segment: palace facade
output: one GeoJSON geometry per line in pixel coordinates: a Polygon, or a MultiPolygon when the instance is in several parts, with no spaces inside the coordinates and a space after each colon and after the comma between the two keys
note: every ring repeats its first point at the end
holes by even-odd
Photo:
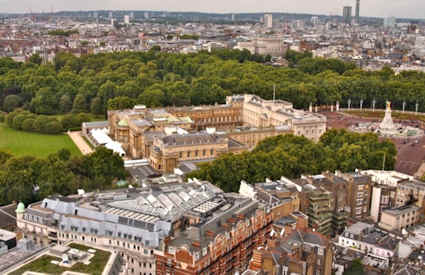
{"type": "Polygon", "coordinates": [[[221,154],[230,152],[237,153],[245,151],[254,147],[261,141],[269,137],[291,133],[317,141],[326,130],[326,116],[294,109],[291,103],[280,100],[266,100],[254,95],[246,94],[226,97],[226,104],[218,105],[191,107],[174,107],[158,109],[149,109],[143,106],[138,106],[130,110],[108,111],[109,134],[112,138],[121,143],[128,156],[133,159],[147,158],[155,169],[165,172],[172,172],[181,161],[206,161],[217,158],[221,154]]]}

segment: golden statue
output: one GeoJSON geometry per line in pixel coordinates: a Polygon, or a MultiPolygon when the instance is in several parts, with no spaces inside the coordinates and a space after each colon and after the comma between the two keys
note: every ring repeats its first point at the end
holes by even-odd
{"type": "Polygon", "coordinates": [[[391,109],[391,102],[390,101],[386,101],[386,109],[391,109]]]}

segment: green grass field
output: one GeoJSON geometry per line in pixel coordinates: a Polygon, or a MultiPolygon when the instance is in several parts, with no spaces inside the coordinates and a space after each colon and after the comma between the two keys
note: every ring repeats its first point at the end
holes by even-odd
{"type": "Polygon", "coordinates": [[[4,123],[0,123],[0,151],[4,151],[15,156],[33,156],[43,158],[47,157],[49,154],[54,153],[63,148],[68,149],[72,155],[81,155],[80,151],[66,134],[58,135],[49,135],[19,131],[7,127],[4,123]]]}
{"type": "MultiPolygon", "coordinates": [[[[34,261],[27,264],[15,271],[9,274],[12,275],[19,275],[24,273],[27,271],[37,272],[49,274],[60,274],[66,271],[70,271],[87,274],[96,275],[101,275],[111,255],[111,253],[107,251],[96,249],[96,254],[95,252],[94,257],[91,258],[89,266],[82,263],[78,263],[74,264],[71,268],[62,267],[51,263],[52,260],[61,261],[59,258],[48,255],[44,255],[34,261]]],[[[77,249],[83,251],[87,251],[91,248],[89,247],[77,244],[70,244],[69,247],[77,249]]]]}

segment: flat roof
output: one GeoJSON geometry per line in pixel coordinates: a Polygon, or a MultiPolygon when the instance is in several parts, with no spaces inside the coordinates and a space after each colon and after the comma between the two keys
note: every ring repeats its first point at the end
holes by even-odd
{"type": "Polygon", "coordinates": [[[16,238],[16,234],[13,232],[8,231],[6,230],[0,229],[0,240],[3,241],[7,241],[11,239],[16,238]]]}

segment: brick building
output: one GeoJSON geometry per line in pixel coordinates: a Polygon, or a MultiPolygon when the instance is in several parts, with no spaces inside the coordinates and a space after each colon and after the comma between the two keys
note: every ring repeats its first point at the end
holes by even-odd
{"type": "Polygon", "coordinates": [[[313,274],[322,275],[332,275],[333,250],[331,243],[326,237],[318,233],[307,230],[294,230],[288,236],[272,235],[268,241],[267,246],[255,249],[249,266],[249,270],[243,273],[243,275],[254,274],[251,272],[260,272],[260,274],[292,274],[309,275],[313,274]]]}
{"type": "Polygon", "coordinates": [[[255,201],[237,194],[224,192],[209,182],[194,180],[187,183],[162,184],[158,185],[154,184],[138,189],[118,190],[67,197],[53,196],[26,207],[21,202],[17,208],[17,226],[25,238],[32,240],[39,245],[46,246],[56,244],[62,245],[71,240],[110,248],[120,253],[128,275],[151,274],[223,274],[245,270],[255,248],[264,245],[266,235],[270,233],[272,222],[272,215],[269,208],[255,201]]]}

